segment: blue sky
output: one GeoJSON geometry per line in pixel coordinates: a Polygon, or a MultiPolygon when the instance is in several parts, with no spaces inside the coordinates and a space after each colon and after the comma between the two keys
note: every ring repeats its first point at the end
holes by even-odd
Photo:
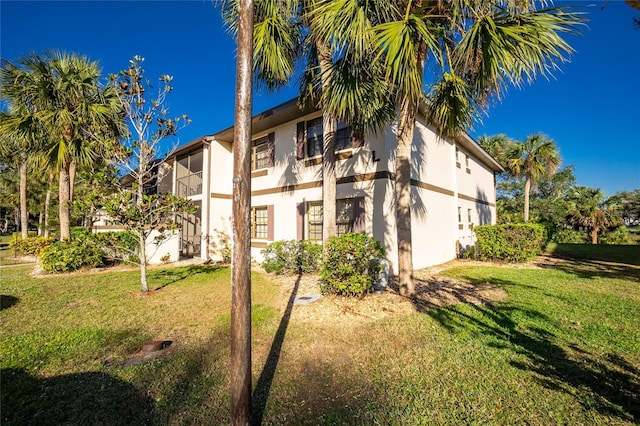
{"type": "MultiPolygon", "coordinates": [[[[193,123],[181,131],[179,143],[185,143],[200,136],[217,132],[233,124],[235,85],[235,43],[222,27],[219,9],[209,1],[110,1],[2,1],[0,5],[0,55],[12,61],[27,53],[58,49],[80,53],[100,62],[105,76],[127,67],[129,59],[137,54],[145,57],[146,77],[156,78],[162,74],[172,74],[174,90],[170,97],[170,112],[174,115],[188,114],[193,123]]],[[[640,12],[626,6],[622,0],[612,0],[603,8],[604,0],[589,3],[580,0],[573,2],[588,12],[589,23],[580,37],[569,36],[568,40],[576,51],[552,80],[538,79],[534,84],[508,91],[503,101],[492,106],[488,114],[470,133],[474,136],[504,133],[520,141],[532,133],[543,132],[558,142],[564,165],[574,165],[578,184],[602,189],[608,196],[618,191],[640,188],[640,31],[633,28],[632,17],[640,16],[640,12]]],[[[259,112],[296,96],[296,82],[275,94],[259,90],[254,91],[254,112],[259,112]]]]}

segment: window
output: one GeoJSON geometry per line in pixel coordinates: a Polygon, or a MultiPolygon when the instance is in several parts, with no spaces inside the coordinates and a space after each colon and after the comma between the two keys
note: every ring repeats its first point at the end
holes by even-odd
{"type": "Polygon", "coordinates": [[[257,239],[268,239],[268,209],[265,205],[261,207],[252,207],[252,238],[257,239]]]}
{"type": "Polygon", "coordinates": [[[462,223],[462,218],[461,207],[458,207],[458,222],[461,223],[462,223]]]}
{"type": "MultiPolygon", "coordinates": [[[[306,122],[306,146],[305,153],[306,157],[315,157],[323,154],[323,120],[322,116],[306,122]]],[[[353,139],[352,128],[343,122],[338,122],[335,137],[335,151],[349,149],[355,146],[353,139]]]]}
{"type": "Polygon", "coordinates": [[[472,210],[470,209],[469,208],[467,212],[468,214],[468,223],[471,223],[472,221],[472,210]]]}
{"type": "Polygon", "coordinates": [[[262,169],[270,166],[269,138],[266,136],[252,142],[251,155],[251,166],[252,170],[262,169]]]}
{"type": "Polygon", "coordinates": [[[306,133],[307,131],[306,146],[306,151],[307,157],[313,157],[322,154],[323,150],[323,121],[322,116],[313,120],[307,122],[306,133]]]}
{"type": "Polygon", "coordinates": [[[323,214],[322,201],[317,201],[315,202],[309,202],[307,206],[307,211],[308,233],[307,238],[313,240],[322,240],[322,234],[323,214]]]}
{"type": "Polygon", "coordinates": [[[466,168],[469,168],[470,161],[468,160],[470,159],[469,155],[465,155],[465,164],[466,168]]]}
{"type": "Polygon", "coordinates": [[[353,199],[342,199],[336,201],[336,231],[337,235],[343,235],[347,233],[352,232],[353,228],[354,216],[354,208],[353,199]]]}
{"type": "MultiPolygon", "coordinates": [[[[341,199],[336,201],[336,235],[343,235],[350,232],[353,232],[355,215],[354,204],[354,199],[341,199]]],[[[323,234],[323,212],[322,201],[307,202],[307,214],[308,232],[307,239],[322,240],[323,234]]]]}

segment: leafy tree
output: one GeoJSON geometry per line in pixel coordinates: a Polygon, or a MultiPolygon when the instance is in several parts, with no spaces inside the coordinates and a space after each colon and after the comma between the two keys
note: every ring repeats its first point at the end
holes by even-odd
{"type": "Polygon", "coordinates": [[[147,270],[148,256],[146,248],[149,237],[154,230],[159,232],[157,243],[169,237],[171,231],[178,227],[174,220],[177,214],[191,213],[195,210],[191,201],[171,194],[157,194],[149,187],[157,178],[158,169],[156,157],[163,141],[168,137],[175,136],[180,128],[190,122],[186,115],[174,118],[169,117],[166,97],[171,91],[172,76],[162,75],[159,79],[159,86],[156,90],[144,76],[142,65],[144,58],[136,55],[129,63],[129,68],[110,76],[111,86],[120,104],[129,127],[123,134],[120,146],[115,151],[117,162],[122,169],[127,171],[133,182],[132,187],[121,187],[116,193],[109,195],[102,201],[101,206],[113,220],[135,234],[138,240],[137,255],[139,259],[141,291],[148,292],[147,270]]]}
{"type": "Polygon", "coordinates": [[[611,209],[607,208],[604,202],[604,195],[601,190],[582,186],[576,187],[571,195],[571,203],[570,212],[567,218],[567,222],[573,226],[580,227],[587,229],[591,236],[591,240],[592,244],[598,244],[598,236],[603,230],[614,228],[622,224],[621,218],[611,209]]]}
{"type": "MultiPolygon", "coordinates": [[[[429,118],[444,136],[453,135],[466,129],[485,106],[491,97],[501,97],[508,86],[521,84],[540,75],[547,75],[572,49],[559,35],[564,32],[574,32],[581,19],[562,8],[535,9],[535,1],[504,2],[500,1],[408,1],[399,2],[386,18],[371,29],[353,24],[349,42],[338,47],[344,50],[370,52],[365,46],[372,46],[374,59],[382,64],[385,78],[398,109],[398,145],[395,164],[399,282],[402,295],[411,295],[415,291],[412,276],[411,211],[410,183],[411,175],[411,148],[418,109],[425,99],[424,88],[425,63],[433,71],[433,82],[426,101],[429,118]]],[[[367,16],[367,11],[375,2],[361,2],[357,0],[323,0],[319,5],[325,5],[323,24],[327,34],[351,17],[367,16]]]]}
{"type": "Polygon", "coordinates": [[[640,224],[640,189],[635,189],[631,191],[621,191],[613,195],[606,200],[606,205],[617,213],[623,220],[626,225],[631,226],[640,224]]]}

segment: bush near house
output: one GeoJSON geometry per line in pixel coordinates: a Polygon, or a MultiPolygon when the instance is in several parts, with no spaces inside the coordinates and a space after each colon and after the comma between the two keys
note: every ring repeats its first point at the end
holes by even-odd
{"type": "Polygon", "coordinates": [[[356,233],[350,233],[341,236],[333,237],[328,241],[324,261],[321,268],[321,293],[326,294],[337,294],[347,296],[361,296],[373,289],[374,282],[379,276],[382,266],[377,262],[371,260],[383,258],[385,254],[385,250],[379,242],[368,235],[356,233]]]}
{"type": "Polygon", "coordinates": [[[10,241],[10,249],[13,250],[22,255],[38,255],[41,250],[45,247],[53,243],[54,239],[47,237],[28,237],[30,238],[14,240],[10,241]]]}
{"type": "Polygon", "coordinates": [[[303,240],[299,241],[293,240],[281,240],[269,244],[262,252],[264,259],[262,265],[266,272],[273,272],[277,274],[290,273],[311,273],[319,270],[322,257],[322,246],[316,242],[311,240],[303,240]]]}
{"type": "Polygon", "coordinates": [[[586,243],[586,234],[582,232],[572,229],[568,228],[564,228],[558,230],[554,232],[549,242],[564,244],[582,244],[586,243]]]}
{"type": "Polygon", "coordinates": [[[84,240],[58,241],[53,243],[41,250],[39,258],[42,269],[47,272],[52,273],[68,272],[77,270],[84,267],[93,267],[102,265],[102,253],[97,244],[89,239],[82,239],[84,240]]]}
{"type": "Polygon", "coordinates": [[[541,253],[545,243],[545,230],[543,226],[539,224],[522,223],[522,224],[483,225],[474,228],[477,237],[478,257],[482,260],[502,260],[516,262],[520,262],[530,260],[540,253],[541,253]]]}

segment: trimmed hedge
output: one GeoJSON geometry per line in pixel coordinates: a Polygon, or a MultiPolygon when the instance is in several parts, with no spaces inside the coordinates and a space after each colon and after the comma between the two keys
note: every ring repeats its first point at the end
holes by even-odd
{"type": "Polygon", "coordinates": [[[478,257],[482,260],[502,260],[514,262],[521,262],[530,260],[542,252],[545,242],[545,227],[539,224],[521,223],[523,224],[482,225],[474,228],[477,237],[478,257]]]}
{"type": "Polygon", "coordinates": [[[330,238],[327,244],[324,261],[321,268],[321,293],[326,294],[336,294],[346,296],[362,296],[373,289],[375,280],[379,277],[382,267],[380,263],[374,260],[384,258],[385,251],[381,243],[368,235],[357,233],[349,233],[344,235],[330,238]]]}
{"type": "Polygon", "coordinates": [[[93,267],[102,265],[102,253],[99,247],[92,240],[87,239],[78,241],[58,241],[42,249],[39,257],[40,261],[40,265],[44,271],[51,273],[68,272],[76,270],[85,267],[93,267]]]}
{"type": "Polygon", "coordinates": [[[311,240],[303,240],[299,241],[293,240],[282,240],[271,243],[261,252],[264,257],[262,265],[266,272],[273,272],[277,274],[290,273],[310,273],[318,271],[322,257],[322,246],[316,242],[311,240]]]}

